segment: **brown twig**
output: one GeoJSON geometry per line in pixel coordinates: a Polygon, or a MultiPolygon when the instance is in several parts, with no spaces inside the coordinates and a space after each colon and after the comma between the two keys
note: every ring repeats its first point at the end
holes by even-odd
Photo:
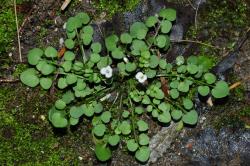
{"type": "Polygon", "coordinates": [[[0,79],[0,83],[14,83],[19,81],[19,79],[0,79]]]}
{"type": "Polygon", "coordinates": [[[19,51],[19,59],[21,63],[22,61],[22,56],[21,49],[20,38],[19,29],[18,22],[17,11],[16,4],[16,0],[13,0],[14,4],[15,15],[15,19],[17,32],[18,47],[19,51]]]}

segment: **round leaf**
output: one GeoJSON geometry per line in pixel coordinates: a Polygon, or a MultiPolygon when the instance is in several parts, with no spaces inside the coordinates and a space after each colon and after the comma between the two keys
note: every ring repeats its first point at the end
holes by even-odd
{"type": "Polygon", "coordinates": [[[91,44],[91,48],[94,53],[98,53],[97,54],[101,52],[102,47],[100,43],[98,42],[93,43],[91,44]]]}
{"type": "Polygon", "coordinates": [[[50,78],[41,78],[40,80],[40,84],[42,88],[46,90],[50,88],[52,84],[52,79],[50,78]]]}
{"type": "Polygon", "coordinates": [[[229,92],[229,88],[228,84],[224,81],[218,81],[215,86],[212,90],[211,92],[213,96],[213,97],[218,98],[223,98],[227,96],[228,96],[229,92]]]}
{"type": "Polygon", "coordinates": [[[139,144],[143,146],[144,145],[148,145],[149,143],[149,137],[145,134],[143,133],[139,135],[139,144]]]}
{"type": "Polygon", "coordinates": [[[171,22],[167,20],[163,20],[161,23],[161,32],[165,34],[170,32],[170,31],[172,27],[172,23],[171,22]]]}
{"type": "Polygon", "coordinates": [[[37,65],[41,58],[43,54],[43,50],[42,50],[38,48],[32,48],[34,49],[30,50],[27,56],[29,64],[33,65],[37,65]]]}
{"type": "Polygon", "coordinates": [[[132,38],[130,34],[128,33],[123,33],[122,35],[121,33],[120,39],[122,43],[126,44],[130,44],[132,42],[132,38]]]}
{"type": "Polygon", "coordinates": [[[204,73],[204,78],[208,84],[213,84],[216,80],[216,76],[214,74],[210,73],[206,73],[205,75],[204,73]]]}
{"type": "Polygon", "coordinates": [[[108,142],[111,146],[115,146],[119,143],[120,139],[120,136],[118,135],[111,135],[113,136],[109,136],[108,141],[108,142]]]}
{"type": "Polygon", "coordinates": [[[100,124],[96,125],[93,129],[94,134],[99,137],[102,137],[104,134],[106,130],[106,126],[103,124],[100,124]]]}
{"type": "Polygon", "coordinates": [[[202,96],[207,96],[209,94],[210,90],[208,86],[199,86],[198,89],[199,94],[202,96]]]}
{"type": "Polygon", "coordinates": [[[170,21],[174,21],[176,18],[176,14],[177,16],[176,12],[177,11],[171,8],[166,8],[168,9],[161,9],[159,13],[159,16],[170,21]]]}
{"type": "Polygon", "coordinates": [[[182,117],[182,111],[178,110],[173,110],[171,113],[172,118],[177,121],[178,120],[182,117]]]}
{"type": "Polygon", "coordinates": [[[36,70],[31,68],[32,69],[27,69],[23,72],[21,73],[20,78],[20,79],[22,82],[23,83],[28,86],[31,87],[36,87],[39,83],[39,79],[36,75],[35,72],[36,74],[36,70]]]}
{"type": "Polygon", "coordinates": [[[148,125],[145,121],[141,120],[140,120],[138,121],[137,122],[138,130],[141,132],[147,131],[148,129],[148,125]]]}
{"type": "Polygon", "coordinates": [[[127,146],[128,150],[132,152],[136,151],[139,146],[138,145],[135,141],[134,139],[131,139],[127,141],[127,146]]]}
{"type": "Polygon", "coordinates": [[[57,53],[58,54],[56,49],[50,46],[46,48],[45,53],[46,57],[53,58],[57,57],[57,53]]]}
{"type": "Polygon", "coordinates": [[[191,110],[191,111],[186,113],[186,114],[183,115],[182,119],[184,123],[191,125],[195,125],[197,123],[198,119],[198,115],[196,111],[195,110],[191,110]]]}
{"type": "Polygon", "coordinates": [[[75,42],[71,39],[66,39],[64,43],[65,43],[66,48],[71,49],[73,49],[75,44],[75,42]]]}
{"type": "Polygon", "coordinates": [[[103,162],[104,162],[110,159],[111,157],[112,156],[111,151],[109,148],[104,146],[105,145],[97,144],[95,148],[95,152],[97,159],[103,162]]]}
{"type": "Polygon", "coordinates": [[[62,100],[61,101],[60,99],[55,102],[55,107],[60,110],[65,108],[66,107],[66,103],[62,100]]]}
{"type": "Polygon", "coordinates": [[[193,109],[193,103],[190,99],[186,98],[184,98],[183,101],[184,108],[190,110],[192,107],[193,109]]]}
{"type": "Polygon", "coordinates": [[[173,99],[177,99],[179,97],[179,93],[177,89],[171,89],[170,92],[170,94],[173,99]]]}
{"type": "Polygon", "coordinates": [[[108,111],[106,111],[101,114],[101,119],[104,123],[108,123],[110,121],[111,117],[111,113],[108,111]]]}
{"type": "Polygon", "coordinates": [[[151,16],[147,18],[145,22],[146,26],[150,28],[151,27],[155,26],[155,25],[158,21],[157,17],[155,16],[151,16]]]}
{"type": "Polygon", "coordinates": [[[145,146],[143,146],[139,148],[140,149],[136,151],[135,155],[136,159],[140,161],[141,162],[146,162],[149,158],[150,154],[150,150],[149,147],[145,146]]]}

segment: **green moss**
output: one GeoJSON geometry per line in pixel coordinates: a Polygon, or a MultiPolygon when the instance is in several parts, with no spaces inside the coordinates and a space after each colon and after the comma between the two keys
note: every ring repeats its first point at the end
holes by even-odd
{"type": "Polygon", "coordinates": [[[116,13],[128,11],[132,10],[140,1],[141,0],[95,0],[94,3],[94,7],[97,9],[98,13],[105,12],[106,12],[108,17],[110,17],[114,15],[116,13]]]}
{"type": "Polygon", "coordinates": [[[68,165],[72,163],[77,165],[77,154],[70,148],[69,148],[61,142],[62,137],[56,137],[51,126],[47,120],[48,119],[42,120],[41,116],[47,117],[47,112],[51,104],[51,102],[46,94],[40,95],[37,89],[32,92],[18,85],[9,85],[4,87],[0,87],[0,126],[0,163],[4,165],[68,165]]]}

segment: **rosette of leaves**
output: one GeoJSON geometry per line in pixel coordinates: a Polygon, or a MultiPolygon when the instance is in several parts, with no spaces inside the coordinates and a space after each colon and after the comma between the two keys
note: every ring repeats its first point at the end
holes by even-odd
{"type": "Polygon", "coordinates": [[[185,125],[195,125],[198,120],[198,115],[195,109],[195,105],[193,97],[196,92],[202,97],[206,97],[210,95],[216,100],[226,97],[229,93],[229,88],[227,83],[218,79],[215,74],[209,72],[213,64],[210,58],[203,56],[191,56],[187,59],[181,56],[176,57],[175,63],[169,63],[160,55],[169,49],[170,43],[169,34],[176,18],[176,11],[173,9],[162,9],[157,15],[148,17],[144,22],[136,22],[131,25],[128,32],[124,32],[119,37],[115,34],[111,34],[104,39],[103,45],[97,41],[93,41],[94,29],[91,25],[90,17],[85,13],[80,13],[73,17],[70,17],[66,23],[66,30],[67,38],[65,42],[66,51],[60,57],[56,48],[48,47],[45,49],[35,48],[29,51],[27,58],[31,68],[25,70],[20,76],[21,81],[26,85],[33,88],[40,84],[43,89],[58,88],[62,93],[49,111],[49,119],[53,126],[59,128],[64,128],[82,123],[82,119],[90,122],[93,139],[95,143],[95,153],[97,158],[101,161],[106,161],[110,159],[112,155],[111,149],[117,148],[121,141],[126,143],[127,150],[133,153],[136,159],[143,163],[147,161],[150,155],[148,131],[149,125],[146,120],[142,120],[145,114],[151,115],[153,119],[161,124],[169,124],[172,120],[178,123],[177,131],[185,125]],[[112,78],[106,78],[100,71],[108,66],[112,69],[112,78]],[[146,81],[142,83],[136,80],[136,74],[140,72],[147,77],[146,81]],[[113,94],[117,94],[115,98],[113,94]]]}

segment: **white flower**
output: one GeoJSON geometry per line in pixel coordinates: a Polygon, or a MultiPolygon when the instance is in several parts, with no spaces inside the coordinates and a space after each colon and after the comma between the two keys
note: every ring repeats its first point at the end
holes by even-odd
{"type": "Polygon", "coordinates": [[[112,68],[109,66],[105,67],[100,70],[100,72],[103,76],[104,74],[106,78],[111,78],[112,76],[112,68]]]}
{"type": "Polygon", "coordinates": [[[123,59],[125,63],[128,63],[129,61],[127,57],[124,57],[123,59]]]}
{"type": "Polygon", "coordinates": [[[141,72],[138,72],[135,77],[136,77],[136,78],[140,83],[144,83],[147,79],[147,76],[141,72]]]}

